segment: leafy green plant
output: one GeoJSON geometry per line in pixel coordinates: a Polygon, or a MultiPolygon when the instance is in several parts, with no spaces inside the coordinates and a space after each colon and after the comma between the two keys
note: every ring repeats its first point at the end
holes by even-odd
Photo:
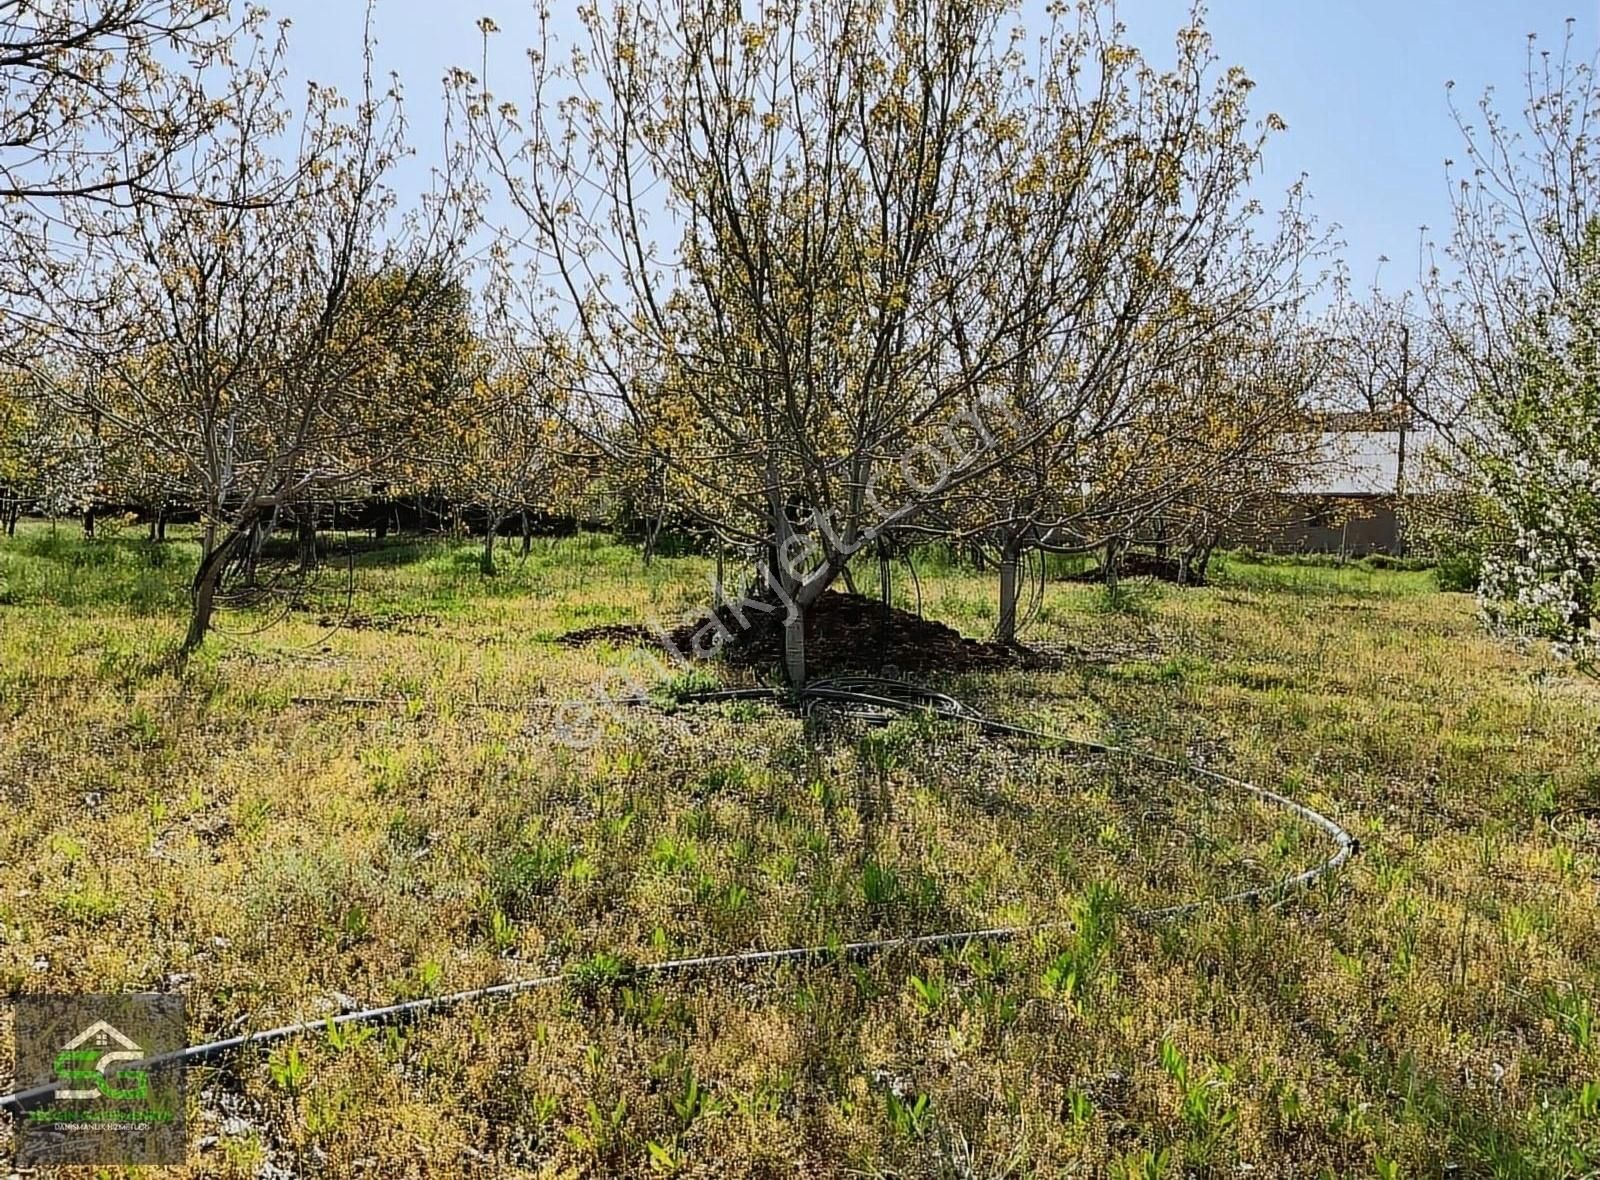
{"type": "Polygon", "coordinates": [[[1074,1088],[1069,1093],[1066,1105],[1070,1122],[1074,1129],[1081,1131],[1087,1127],[1094,1114],[1094,1104],[1088,1093],[1082,1089],[1074,1088]]]}
{"type": "Polygon", "coordinates": [[[519,940],[519,933],[515,924],[500,908],[493,908],[490,917],[490,942],[496,953],[503,954],[516,946],[519,940]]]}
{"type": "Polygon", "coordinates": [[[297,1045],[291,1042],[268,1058],[269,1076],[276,1087],[292,1095],[301,1093],[309,1077],[309,1068],[301,1054],[297,1045]]]}
{"type": "Polygon", "coordinates": [[[567,975],[571,985],[580,995],[592,997],[603,991],[621,987],[632,975],[632,967],[623,957],[606,951],[599,951],[572,968],[567,975]]]}
{"type": "Polygon", "coordinates": [[[326,1038],[329,1046],[337,1052],[342,1053],[354,1050],[371,1040],[376,1034],[374,1026],[368,1024],[340,1023],[330,1016],[326,1023],[326,1038]]]}
{"type": "Polygon", "coordinates": [[[1171,1040],[1162,1039],[1160,1054],[1162,1068],[1178,1086],[1181,1113],[1192,1134],[1199,1138],[1205,1148],[1211,1147],[1236,1121],[1236,1112],[1226,1105],[1226,1088],[1232,1073],[1226,1066],[1216,1066],[1202,1073],[1193,1072],[1187,1060],[1171,1040]]]}
{"type": "Polygon", "coordinates": [[[491,865],[487,886],[493,904],[509,917],[524,921],[535,916],[537,900],[552,893],[560,881],[568,860],[569,850],[552,842],[539,840],[515,849],[491,865]]]}
{"type": "Polygon", "coordinates": [[[1171,1153],[1169,1148],[1162,1148],[1158,1151],[1143,1149],[1122,1157],[1118,1161],[1116,1170],[1120,1180],[1160,1180],[1167,1175],[1171,1166],[1171,1153]]]}
{"type": "Polygon", "coordinates": [[[881,865],[875,861],[869,861],[863,866],[861,879],[862,893],[867,903],[872,906],[886,906],[894,904],[902,899],[903,891],[899,875],[894,869],[881,865]]]}
{"type": "Polygon", "coordinates": [[[946,984],[941,978],[931,977],[927,980],[912,974],[908,980],[908,985],[912,991],[923,1014],[930,1015],[935,1012],[944,1004],[947,988],[946,984]]]}
{"type": "Polygon", "coordinates": [[[429,958],[420,962],[415,969],[415,980],[417,991],[423,995],[432,995],[438,990],[443,978],[444,965],[437,960],[429,958]]]}
{"type": "Polygon", "coordinates": [[[724,1103],[703,1087],[692,1069],[685,1069],[682,1076],[679,1096],[672,1101],[673,1110],[683,1128],[687,1129],[698,1119],[720,1113],[725,1109],[724,1103]]]}
{"type": "Polygon", "coordinates": [[[650,1139],[646,1144],[647,1153],[652,1170],[660,1174],[669,1175],[681,1169],[685,1162],[685,1157],[680,1147],[674,1142],[663,1144],[650,1139]]]}
{"type": "Polygon", "coordinates": [[[1595,1043],[1595,1021],[1594,1008],[1588,995],[1576,989],[1564,991],[1550,989],[1545,994],[1545,1007],[1559,1028],[1570,1038],[1579,1053],[1586,1053],[1595,1043]]]}
{"type": "Polygon", "coordinates": [[[907,1139],[921,1138],[929,1128],[931,1101],[929,1094],[920,1093],[909,1099],[903,1099],[891,1090],[885,1092],[884,1097],[887,1116],[896,1134],[907,1139]]]}
{"type": "Polygon", "coordinates": [[[566,1133],[570,1142],[579,1149],[599,1154],[606,1152],[618,1143],[627,1116],[627,1101],[625,1096],[619,1098],[614,1105],[604,1109],[596,1102],[590,1099],[585,1106],[587,1127],[568,1127],[566,1133]]]}

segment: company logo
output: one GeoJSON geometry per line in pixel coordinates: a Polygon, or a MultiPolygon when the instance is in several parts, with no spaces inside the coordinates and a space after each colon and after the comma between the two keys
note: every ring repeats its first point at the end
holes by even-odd
{"type": "Polygon", "coordinates": [[[142,1047],[104,1020],[99,1020],[65,1045],[55,1058],[55,1072],[62,1082],[77,1085],[90,1083],[86,1088],[59,1088],[55,1095],[58,1100],[93,1100],[103,1097],[121,1100],[137,1100],[150,1098],[149,1076],[144,1070],[122,1069],[110,1072],[116,1065],[145,1059],[145,1053],[142,1047]]]}
{"type": "Polygon", "coordinates": [[[34,1096],[17,1112],[16,1163],[22,1166],[63,1164],[172,1164],[185,1160],[183,1071],[159,1060],[187,1043],[183,998],[166,994],[26,996],[15,997],[16,1083],[34,1096]]]}

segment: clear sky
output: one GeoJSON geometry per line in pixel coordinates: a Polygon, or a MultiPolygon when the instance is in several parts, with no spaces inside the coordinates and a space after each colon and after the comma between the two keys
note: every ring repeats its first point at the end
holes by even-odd
{"type": "MultiPolygon", "coordinates": [[[[1503,109],[1520,108],[1529,33],[1538,33],[1540,47],[1560,53],[1567,17],[1575,18],[1574,55],[1591,60],[1600,44],[1600,0],[1213,0],[1208,19],[1222,63],[1242,65],[1258,85],[1251,98],[1258,117],[1275,110],[1289,125],[1271,144],[1261,191],[1265,203],[1305,172],[1319,221],[1337,224],[1352,278],[1361,287],[1377,278],[1392,291],[1412,284],[1417,273],[1419,226],[1428,225],[1441,237],[1448,228],[1449,202],[1443,160],[1460,156],[1460,139],[1448,109],[1445,83],[1454,80],[1456,102],[1472,113],[1484,87],[1493,86],[1503,109]]],[[[451,64],[476,69],[481,49],[475,19],[490,15],[501,29],[493,72],[498,96],[522,98],[525,67],[519,54],[533,39],[535,0],[377,0],[378,66],[398,73],[405,85],[419,164],[437,157],[440,79],[451,64]]],[[[353,91],[359,82],[364,0],[268,0],[274,15],[291,18],[291,63],[295,73],[353,91]]],[[[1187,13],[1187,0],[1131,0],[1118,10],[1136,44],[1158,63],[1170,62],[1171,35],[1187,13]]],[[[557,25],[571,29],[573,0],[548,0],[557,25]]]]}

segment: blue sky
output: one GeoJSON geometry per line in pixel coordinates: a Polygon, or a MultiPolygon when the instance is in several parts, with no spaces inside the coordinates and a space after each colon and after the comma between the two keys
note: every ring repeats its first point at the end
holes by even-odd
{"type": "MultiPolygon", "coordinates": [[[[1261,186],[1266,203],[1305,172],[1319,221],[1337,224],[1352,277],[1359,287],[1377,278],[1392,291],[1411,285],[1417,273],[1419,226],[1428,225],[1441,237],[1448,228],[1449,202],[1443,160],[1460,155],[1460,139],[1448,110],[1445,83],[1454,80],[1456,101],[1471,111],[1484,88],[1493,85],[1503,109],[1520,107],[1528,33],[1538,33],[1540,47],[1560,52],[1567,17],[1576,17],[1574,53],[1592,59],[1600,36],[1599,0],[1214,0],[1208,19],[1223,64],[1241,64],[1258,85],[1252,96],[1257,115],[1276,111],[1289,127],[1272,142],[1261,186]]],[[[440,79],[451,64],[476,68],[481,46],[474,21],[487,14],[499,25],[496,93],[516,100],[526,71],[519,54],[534,37],[534,0],[377,0],[378,66],[400,74],[421,164],[437,155],[440,79]]],[[[295,73],[353,91],[359,82],[363,0],[275,0],[273,13],[291,19],[291,63],[295,73]]],[[[1170,37],[1187,13],[1187,0],[1135,0],[1119,10],[1134,42],[1156,62],[1170,61],[1170,37]]],[[[557,24],[571,29],[571,0],[549,0],[557,24]]]]}

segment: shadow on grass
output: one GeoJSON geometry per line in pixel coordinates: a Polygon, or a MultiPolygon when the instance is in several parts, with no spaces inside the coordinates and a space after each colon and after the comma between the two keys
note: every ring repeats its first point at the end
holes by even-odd
{"type": "MultiPolygon", "coordinates": [[[[1291,998],[1303,983],[1284,974],[1295,956],[1281,954],[1266,927],[1257,927],[1262,937],[1240,939],[1233,933],[1222,933],[1223,944],[1199,949],[1190,943],[1187,954],[1218,960],[1215,972],[1234,986],[1255,995],[1265,1008],[1282,1016],[1285,1028],[1295,1028],[1313,1050],[1343,1073],[1361,1081],[1369,1093],[1386,1096],[1385,1113],[1396,1123],[1415,1126],[1424,1138],[1429,1158],[1445,1166],[1444,1175],[1492,1176],[1500,1180],[1525,1180],[1554,1175],[1589,1175],[1599,1159],[1585,1139],[1574,1094],[1555,1089],[1518,1119],[1504,1111],[1488,1109],[1497,1094],[1491,1087],[1476,1092],[1426,1069],[1413,1051],[1384,1043],[1376,1034],[1376,1019],[1360,1034],[1339,1031],[1302,1010],[1291,998]]],[[[1348,1130],[1305,1122],[1292,1130],[1295,1134],[1327,1137],[1330,1150],[1337,1151],[1348,1130]]],[[[1349,1108],[1349,1117],[1365,1117],[1365,1105],[1349,1108]]],[[[1380,1144],[1384,1138],[1381,1127],[1372,1128],[1380,1144]]],[[[1236,919],[1248,923],[1260,921],[1254,915],[1236,919]]]]}
{"type": "Polygon", "coordinates": [[[178,543],[152,543],[139,536],[116,535],[87,540],[63,530],[35,526],[0,545],[0,606],[112,607],[137,615],[163,614],[186,606],[190,579],[199,554],[193,545],[178,543]]]}

